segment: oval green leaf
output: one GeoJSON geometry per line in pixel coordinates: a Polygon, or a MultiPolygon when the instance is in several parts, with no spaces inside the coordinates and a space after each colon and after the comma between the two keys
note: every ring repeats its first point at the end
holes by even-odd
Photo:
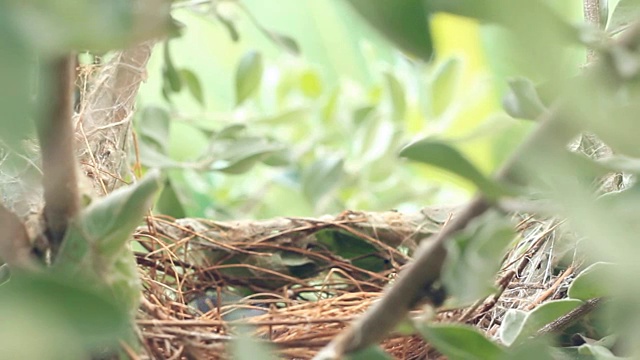
{"type": "Polygon", "coordinates": [[[419,325],[417,328],[424,338],[434,345],[439,351],[450,359],[478,360],[487,359],[499,359],[505,355],[505,351],[497,344],[488,339],[476,329],[470,326],[455,324],[434,324],[432,325],[419,325]]]}
{"type": "Polygon", "coordinates": [[[507,193],[507,189],[502,189],[499,185],[492,180],[486,177],[468,160],[457,150],[448,144],[438,140],[428,138],[410,144],[400,151],[400,156],[416,161],[431,165],[447,171],[466,179],[472,183],[489,198],[496,198],[507,193]]]}
{"type": "Polygon", "coordinates": [[[192,71],[187,69],[180,69],[180,75],[185,84],[186,84],[187,88],[193,97],[200,105],[205,106],[205,104],[202,86],[200,81],[196,74],[192,71]]]}
{"type": "Polygon", "coordinates": [[[425,1],[421,0],[347,0],[350,5],[371,25],[391,41],[400,49],[410,55],[425,61],[430,61],[433,53],[433,48],[429,24],[428,14],[429,12],[425,1]]]}
{"type": "Polygon", "coordinates": [[[615,265],[610,263],[599,262],[590,266],[581,272],[575,279],[569,288],[568,292],[568,296],[575,299],[586,300],[610,295],[610,291],[607,290],[607,279],[611,279],[611,271],[615,265]]]}
{"type": "Polygon", "coordinates": [[[252,95],[260,86],[263,70],[263,63],[261,54],[255,51],[251,51],[244,55],[240,62],[236,71],[235,86],[236,84],[236,104],[239,105],[252,95]]]}

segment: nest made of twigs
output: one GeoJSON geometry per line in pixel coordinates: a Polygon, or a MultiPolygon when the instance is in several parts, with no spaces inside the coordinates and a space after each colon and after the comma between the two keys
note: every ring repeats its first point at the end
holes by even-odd
{"type": "MultiPolygon", "coordinates": [[[[138,231],[136,237],[144,250],[136,252],[144,287],[144,300],[137,320],[144,348],[141,358],[176,359],[216,359],[229,357],[227,346],[241,328],[239,324],[250,324],[255,337],[271,344],[280,357],[294,359],[309,359],[382,295],[382,291],[410,259],[398,249],[404,242],[388,241],[374,231],[363,231],[363,225],[381,229],[384,224],[371,225],[372,219],[365,214],[350,213],[322,220],[300,219],[280,219],[269,222],[247,222],[217,223],[195,220],[176,220],[161,218],[149,218],[147,227],[138,231]],[[376,272],[354,266],[353,261],[336,256],[314,243],[316,232],[333,228],[354,233],[370,242],[386,261],[386,268],[376,272]],[[240,302],[213,306],[205,313],[193,307],[193,300],[212,288],[254,294],[240,302]],[[260,260],[286,251],[311,257],[314,267],[302,277],[296,277],[280,263],[260,260]],[[263,314],[239,320],[227,321],[222,317],[227,313],[241,307],[262,309],[263,314]],[[277,230],[268,226],[275,223],[284,227],[277,230]]],[[[520,215],[517,227],[519,238],[505,257],[497,281],[497,292],[493,295],[465,309],[442,309],[431,321],[456,322],[474,325],[490,337],[496,336],[507,309],[531,310],[548,300],[564,297],[577,263],[572,251],[566,256],[567,250],[573,248],[570,236],[558,237],[558,222],[551,220],[542,221],[520,215]],[[563,258],[566,264],[558,266],[563,258]]],[[[442,356],[417,335],[392,334],[381,344],[383,349],[396,358],[407,359],[434,359],[442,356]]],[[[387,233],[408,238],[415,234],[422,224],[412,223],[409,227],[396,219],[387,233]]],[[[421,316],[424,310],[418,309],[412,315],[421,316]]]]}

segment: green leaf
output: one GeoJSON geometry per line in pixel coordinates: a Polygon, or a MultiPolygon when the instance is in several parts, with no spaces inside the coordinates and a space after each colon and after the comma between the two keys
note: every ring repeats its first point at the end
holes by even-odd
{"type": "Polygon", "coordinates": [[[200,81],[196,74],[190,70],[186,69],[181,69],[179,73],[182,80],[183,80],[191,94],[198,103],[204,107],[205,106],[205,102],[204,98],[203,91],[200,81]]]}
{"type": "Polygon", "coordinates": [[[498,359],[506,353],[499,345],[488,339],[476,329],[470,326],[455,324],[434,324],[430,325],[417,325],[419,331],[425,339],[435,346],[437,350],[450,359],[472,360],[476,359],[480,360],[487,359],[498,359]]]}
{"type": "MultiPolygon", "coordinates": [[[[127,245],[133,232],[140,223],[143,217],[150,208],[153,197],[160,188],[160,174],[156,171],[150,171],[144,178],[132,185],[118,189],[107,196],[96,200],[83,211],[77,220],[73,223],[56,260],[55,267],[75,272],[82,273],[84,267],[98,267],[113,264],[117,257],[127,245]]],[[[107,269],[98,269],[100,274],[107,269]]]]}
{"type": "MultiPolygon", "coordinates": [[[[32,86],[38,70],[35,64],[35,58],[17,31],[10,25],[14,22],[9,9],[9,2],[0,2],[0,80],[0,107],[2,111],[0,115],[0,140],[18,153],[24,154],[22,147],[23,140],[29,137],[34,131],[33,122],[28,118],[36,115],[35,109],[37,108],[31,99],[33,91],[32,86]]],[[[43,96],[49,96],[47,91],[43,96]]],[[[46,77],[50,74],[41,74],[46,77]]]]}
{"type": "Polygon", "coordinates": [[[466,304],[486,296],[495,290],[494,284],[506,247],[515,237],[512,224],[505,217],[494,212],[490,212],[472,221],[464,231],[456,235],[447,245],[447,255],[443,268],[442,280],[448,293],[452,295],[462,303],[466,304]]]}
{"type": "Polygon", "coordinates": [[[506,112],[512,117],[531,120],[535,120],[547,110],[539,97],[535,87],[530,80],[523,78],[516,78],[508,80],[509,91],[505,95],[503,99],[503,106],[506,112]]]}
{"type": "Polygon", "coordinates": [[[353,137],[353,147],[355,151],[359,156],[361,164],[366,164],[373,163],[389,153],[389,149],[392,147],[394,138],[398,132],[391,119],[376,116],[376,117],[358,127],[353,137]]]}
{"type": "Polygon", "coordinates": [[[393,107],[394,113],[394,120],[403,120],[405,116],[407,104],[406,103],[404,88],[398,79],[391,73],[387,71],[384,74],[390,96],[393,107]]]}
{"type": "Polygon", "coordinates": [[[545,80],[565,75],[566,67],[558,66],[567,62],[567,56],[570,46],[579,44],[580,38],[576,27],[569,23],[550,6],[548,1],[536,0],[496,0],[488,1],[466,0],[429,0],[430,5],[433,12],[440,11],[472,18],[500,26],[487,26],[482,29],[483,37],[491,37],[486,39],[485,45],[491,49],[488,53],[489,61],[495,69],[502,67],[498,71],[502,72],[506,66],[509,72],[498,75],[504,76],[523,75],[538,81],[545,80]]]}
{"type": "Polygon", "coordinates": [[[255,51],[251,51],[244,55],[241,60],[236,71],[236,76],[235,80],[236,88],[236,104],[239,105],[252,95],[260,86],[263,70],[263,63],[261,54],[255,51]]]}
{"type": "Polygon", "coordinates": [[[140,281],[136,263],[128,245],[134,231],[141,222],[144,215],[150,209],[153,198],[160,186],[158,172],[152,170],[140,181],[132,185],[118,189],[105,197],[94,201],[72,222],[53,267],[55,273],[61,276],[71,276],[80,281],[87,281],[97,288],[107,288],[109,294],[116,299],[133,317],[139,304],[140,294],[140,281]]]}
{"type": "MultiPolygon", "coordinates": [[[[19,321],[29,321],[37,318],[42,326],[54,319],[56,324],[52,328],[46,327],[46,333],[23,334],[27,338],[37,341],[38,336],[46,335],[51,336],[56,334],[47,333],[57,328],[64,328],[85,345],[96,346],[115,345],[119,337],[123,338],[128,336],[131,324],[126,309],[115,302],[107,289],[96,287],[80,278],[69,277],[48,273],[21,273],[16,272],[10,282],[0,290],[0,307],[7,310],[22,312],[28,314],[19,321]]],[[[0,333],[6,333],[6,329],[1,328],[9,326],[13,329],[21,329],[14,323],[8,323],[4,321],[0,326],[0,333]]],[[[5,339],[0,339],[1,344],[5,339]]],[[[37,342],[32,345],[37,346],[37,342]]]]}
{"type": "Polygon", "coordinates": [[[182,79],[179,72],[178,72],[173,63],[170,52],[169,42],[165,42],[163,56],[164,54],[164,58],[163,77],[166,84],[164,88],[169,91],[175,93],[180,92],[182,88],[182,79]]]}
{"type": "Polygon", "coordinates": [[[171,179],[167,178],[161,193],[158,199],[155,203],[154,211],[158,213],[176,218],[183,218],[187,216],[185,211],[184,206],[180,200],[178,193],[175,188],[176,187],[171,179]]]}
{"type": "Polygon", "coordinates": [[[304,121],[306,119],[310,116],[311,112],[310,108],[293,108],[295,109],[286,110],[278,114],[257,119],[254,121],[258,124],[275,125],[294,125],[298,122],[304,121]]]}
{"type": "Polygon", "coordinates": [[[85,0],[83,1],[35,1],[14,3],[1,10],[15,21],[11,22],[21,34],[22,39],[33,48],[46,54],[59,54],[75,49],[89,49],[99,51],[107,51],[116,48],[125,48],[152,38],[162,38],[171,28],[170,1],[144,1],[134,4],[126,0],[103,1],[99,0],[85,0]]]}
{"type": "Polygon", "coordinates": [[[419,58],[424,61],[430,61],[432,57],[433,49],[428,17],[429,13],[427,6],[427,2],[422,0],[404,0],[400,1],[378,0],[347,0],[350,5],[372,26],[386,37],[400,49],[412,56],[419,58]]]}
{"type": "Polygon", "coordinates": [[[393,359],[392,357],[378,346],[369,346],[369,347],[346,356],[345,357],[346,360],[389,360],[393,359]]]}
{"type": "Polygon", "coordinates": [[[606,27],[607,31],[614,34],[619,32],[637,20],[640,16],[640,0],[620,0],[617,4],[606,27]]]}
{"type": "Polygon", "coordinates": [[[473,183],[482,192],[489,198],[495,198],[508,192],[506,189],[501,188],[498,184],[486,177],[458,151],[448,144],[442,141],[434,139],[427,138],[410,144],[400,151],[400,156],[437,167],[457,175],[473,183]]]}
{"type": "Polygon", "coordinates": [[[262,29],[272,41],[280,47],[285,49],[294,55],[299,55],[301,52],[300,48],[297,42],[292,38],[286,35],[276,32],[272,30],[262,29]]]}
{"type": "Polygon", "coordinates": [[[139,146],[139,151],[140,159],[142,164],[148,167],[165,169],[166,168],[179,168],[183,166],[180,163],[172,159],[155,146],[145,141],[140,141],[139,146]]]}
{"type": "Polygon", "coordinates": [[[249,332],[249,328],[240,328],[240,335],[234,338],[230,345],[231,345],[232,358],[239,360],[273,360],[277,359],[269,344],[261,340],[251,337],[249,332]]]}
{"type": "Polygon", "coordinates": [[[160,150],[162,154],[166,154],[168,150],[170,120],[168,112],[160,107],[151,106],[144,109],[137,123],[137,131],[142,141],[151,142],[154,146],[156,148],[160,150]]]}
{"type": "Polygon", "coordinates": [[[462,71],[461,60],[457,57],[448,57],[445,61],[438,65],[434,72],[431,87],[431,105],[434,116],[438,117],[442,115],[452,102],[457,93],[460,82],[460,78],[462,71]]]}
{"type": "Polygon", "coordinates": [[[618,359],[623,360],[631,360],[627,357],[619,357],[615,355],[610,350],[603,346],[594,344],[583,344],[577,348],[577,355],[580,356],[580,359],[606,360],[614,360],[618,359]]]}
{"type": "Polygon", "coordinates": [[[616,266],[610,263],[598,262],[588,267],[579,274],[572,283],[568,291],[568,297],[581,300],[587,300],[610,295],[611,293],[606,285],[608,279],[612,278],[612,269],[616,266]]]}
{"type": "Polygon", "coordinates": [[[338,156],[330,156],[315,161],[305,172],[302,180],[303,192],[308,199],[314,204],[317,204],[323,197],[336,188],[344,176],[344,161],[342,157],[338,156]]]}
{"type": "Polygon", "coordinates": [[[255,164],[265,159],[269,156],[283,149],[282,145],[260,138],[249,137],[237,139],[228,139],[224,141],[214,140],[212,153],[218,159],[210,165],[210,169],[232,174],[239,174],[247,171],[252,168],[255,164]]]}
{"type": "Polygon", "coordinates": [[[240,40],[240,36],[236,26],[233,20],[227,18],[221,14],[217,11],[215,11],[215,15],[216,17],[228,31],[229,35],[233,42],[237,42],[240,40]]]}
{"type": "Polygon", "coordinates": [[[533,335],[544,326],[569,312],[582,304],[582,301],[574,299],[564,299],[551,301],[539,306],[531,312],[526,312],[519,310],[512,309],[507,311],[501,327],[499,336],[502,342],[508,346],[525,342],[529,336],[533,335]]]}

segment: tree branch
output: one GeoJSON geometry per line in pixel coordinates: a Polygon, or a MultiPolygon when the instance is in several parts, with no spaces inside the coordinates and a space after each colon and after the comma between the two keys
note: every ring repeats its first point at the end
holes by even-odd
{"type": "Polygon", "coordinates": [[[38,134],[41,150],[42,162],[44,197],[45,202],[44,213],[52,256],[56,254],[61,245],[70,219],[76,216],[79,210],[79,201],[74,148],[74,133],[71,121],[73,113],[72,103],[75,74],[75,58],[71,55],[67,55],[52,62],[48,69],[50,82],[43,100],[47,106],[44,118],[37,122],[38,134]]]}
{"type": "Polygon", "coordinates": [[[34,268],[35,266],[31,252],[31,246],[26,228],[17,215],[8,210],[8,209],[0,203],[0,229],[3,229],[0,232],[0,257],[12,268],[34,268]]]}

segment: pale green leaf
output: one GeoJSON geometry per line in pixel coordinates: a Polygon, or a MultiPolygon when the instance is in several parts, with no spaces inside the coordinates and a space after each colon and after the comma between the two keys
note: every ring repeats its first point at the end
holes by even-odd
{"type": "Polygon", "coordinates": [[[606,285],[608,283],[607,280],[613,276],[612,270],[616,265],[609,263],[599,262],[588,267],[579,274],[574,280],[568,290],[568,297],[581,300],[587,300],[610,295],[610,291],[606,285]]]}
{"type": "Polygon", "coordinates": [[[322,81],[318,73],[310,69],[303,71],[300,75],[300,88],[303,94],[308,97],[313,98],[318,98],[322,93],[322,81]]]}
{"type": "Polygon", "coordinates": [[[264,29],[268,36],[275,44],[284,49],[288,51],[294,55],[299,55],[301,51],[299,46],[296,40],[291,37],[272,30],[268,30],[264,29]]]}
{"type": "Polygon", "coordinates": [[[503,106],[506,112],[512,117],[530,120],[535,120],[547,110],[538,95],[534,85],[530,80],[523,78],[513,78],[508,81],[509,90],[503,98],[503,106]]]}
{"type": "Polygon", "coordinates": [[[161,153],[166,154],[168,149],[169,135],[170,120],[168,112],[160,107],[151,106],[144,109],[137,123],[137,132],[140,138],[139,140],[152,142],[155,147],[161,150],[161,153]]]}
{"type": "Polygon", "coordinates": [[[392,73],[387,71],[384,74],[393,107],[394,113],[394,119],[399,121],[404,119],[406,111],[407,106],[405,96],[405,92],[402,84],[392,73]]]}
{"type": "Polygon", "coordinates": [[[321,200],[325,195],[338,186],[339,183],[344,176],[344,162],[341,156],[333,156],[317,160],[308,168],[303,177],[303,192],[308,199],[314,204],[321,200]]]}
{"type": "Polygon", "coordinates": [[[240,329],[240,334],[234,338],[230,345],[233,359],[242,360],[273,360],[278,359],[270,345],[262,340],[252,337],[249,332],[249,327],[240,329]]]}
{"type": "Polygon", "coordinates": [[[171,55],[169,46],[169,42],[165,42],[163,50],[164,62],[163,72],[163,76],[165,83],[164,89],[168,91],[176,93],[181,91],[183,83],[180,74],[177,70],[173,63],[171,55]]]}
{"type": "Polygon", "coordinates": [[[455,324],[433,324],[431,325],[422,325],[417,327],[419,331],[425,339],[435,346],[437,350],[452,360],[469,360],[498,359],[504,355],[505,351],[499,345],[488,339],[476,329],[470,326],[455,324]]]}
{"type": "Polygon", "coordinates": [[[640,0],[620,0],[617,4],[606,27],[607,31],[613,33],[617,33],[627,27],[632,23],[636,21],[640,16],[640,0]]]}
{"type": "Polygon", "coordinates": [[[564,299],[546,302],[530,312],[526,312],[514,309],[507,311],[500,330],[500,338],[504,344],[508,345],[517,344],[524,342],[537,331],[543,327],[584,303],[575,299],[564,299]]]}
{"type": "Polygon", "coordinates": [[[401,150],[400,156],[440,168],[459,176],[471,182],[482,192],[490,198],[494,198],[506,193],[507,189],[502,189],[497,183],[486,177],[456,149],[443,141],[427,138],[410,144],[401,150]]]}
{"type": "Polygon", "coordinates": [[[193,71],[186,69],[181,69],[179,73],[187,88],[193,97],[200,105],[205,106],[205,101],[202,86],[198,77],[193,71]]]}
{"type": "Polygon", "coordinates": [[[132,185],[118,189],[107,196],[96,200],[84,210],[75,222],[63,244],[56,262],[57,267],[73,269],[77,271],[82,269],[76,267],[78,261],[86,262],[88,256],[97,261],[93,266],[113,263],[115,254],[120,254],[122,249],[126,247],[134,230],[140,223],[144,215],[150,208],[153,197],[160,187],[160,176],[158,172],[152,170],[144,178],[132,185]],[[80,253],[75,252],[78,247],[85,250],[80,253]]]}
{"type": "Polygon", "coordinates": [[[433,115],[437,117],[443,114],[453,101],[457,93],[460,82],[460,78],[462,71],[461,60],[456,57],[450,57],[438,65],[433,74],[431,85],[431,106],[433,113],[433,115]]]}
{"type": "Polygon", "coordinates": [[[252,95],[259,87],[261,82],[263,70],[263,63],[261,54],[255,51],[251,51],[244,55],[241,60],[236,71],[235,83],[236,89],[236,104],[239,105],[252,95]]]}

